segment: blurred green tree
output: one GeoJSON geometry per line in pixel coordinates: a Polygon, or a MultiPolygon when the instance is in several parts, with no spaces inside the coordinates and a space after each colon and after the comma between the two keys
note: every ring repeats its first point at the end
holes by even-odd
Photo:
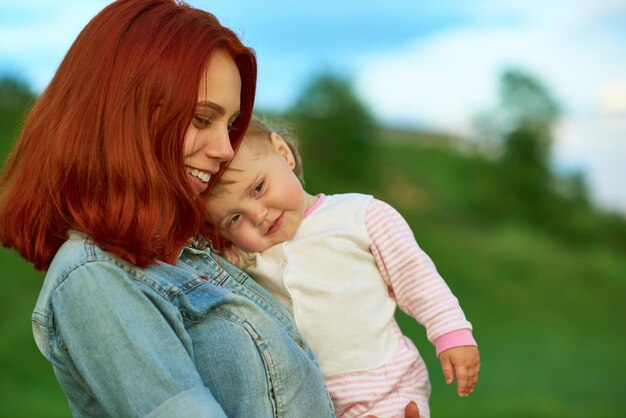
{"type": "Polygon", "coordinates": [[[553,140],[552,129],[555,122],[560,113],[559,106],[547,88],[535,77],[518,69],[507,69],[502,74],[500,80],[500,110],[505,127],[503,134],[504,144],[504,159],[509,162],[522,165],[547,174],[549,170],[548,166],[551,146],[553,140]]]}
{"type": "MultiPolygon", "coordinates": [[[[524,218],[542,219],[551,217],[551,209],[554,208],[555,180],[550,165],[550,155],[553,138],[552,129],[560,113],[560,107],[548,89],[534,76],[520,69],[510,68],[502,72],[499,82],[499,104],[495,109],[483,113],[478,121],[482,132],[487,132],[489,136],[496,139],[497,151],[501,165],[500,169],[504,188],[501,198],[505,205],[499,204],[497,209],[504,210],[509,215],[514,214],[524,218]]],[[[582,193],[586,190],[582,185],[575,190],[582,193]]],[[[577,179],[579,183],[583,180],[577,179]]]]}
{"type": "MultiPolygon", "coordinates": [[[[357,96],[349,80],[330,73],[324,73],[314,77],[303,90],[288,113],[290,119],[296,124],[305,167],[310,166],[314,168],[315,176],[321,175],[334,180],[333,184],[346,181],[356,176],[374,183],[378,180],[375,171],[376,165],[372,163],[374,142],[378,139],[379,129],[370,111],[357,96]]],[[[305,175],[308,185],[314,186],[321,183],[311,176],[307,176],[306,168],[305,175]]]]}
{"type": "Polygon", "coordinates": [[[497,173],[491,186],[483,190],[496,191],[489,200],[484,193],[477,195],[474,206],[483,208],[486,215],[501,219],[515,219],[541,226],[545,230],[555,232],[569,240],[588,245],[598,241],[603,235],[603,217],[597,214],[591,205],[587,184],[581,172],[568,174],[554,172],[550,164],[554,125],[560,115],[560,107],[550,91],[536,77],[519,69],[511,68],[503,71],[499,81],[499,104],[497,108],[480,114],[477,120],[479,129],[487,137],[495,140],[491,145],[497,144],[493,155],[498,156],[497,173]]]}

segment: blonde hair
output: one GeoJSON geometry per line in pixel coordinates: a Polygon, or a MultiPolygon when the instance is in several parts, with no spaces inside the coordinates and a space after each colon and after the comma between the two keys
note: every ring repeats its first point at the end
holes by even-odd
{"type": "MultiPolygon", "coordinates": [[[[300,182],[304,187],[304,182],[302,160],[298,149],[297,138],[292,132],[283,127],[281,128],[270,126],[270,122],[263,120],[256,116],[253,116],[241,144],[250,147],[255,151],[259,150],[259,155],[265,152],[265,146],[270,144],[270,138],[272,133],[276,133],[282,137],[292,153],[294,158],[295,165],[293,171],[300,182]]],[[[210,198],[218,195],[232,182],[223,176],[208,191],[207,197],[210,198]]]]}
{"type": "Polygon", "coordinates": [[[304,183],[303,166],[301,156],[298,149],[298,144],[297,137],[286,126],[273,126],[272,122],[271,122],[266,119],[261,120],[258,116],[253,116],[244,136],[243,142],[248,143],[252,138],[259,139],[270,139],[271,134],[275,132],[283,138],[294,156],[295,166],[292,170],[304,187],[304,183]]]}

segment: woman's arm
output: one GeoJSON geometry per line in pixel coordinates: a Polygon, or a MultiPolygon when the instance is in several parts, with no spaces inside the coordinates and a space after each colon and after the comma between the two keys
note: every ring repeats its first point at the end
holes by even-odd
{"type": "Polygon", "coordinates": [[[75,378],[111,416],[190,417],[226,417],[223,411],[203,382],[190,355],[191,341],[187,339],[180,315],[175,307],[166,305],[159,308],[120,267],[104,262],[93,262],[82,265],[71,272],[54,293],[52,301],[56,326],[59,333],[58,343],[59,349],[66,350],[72,360],[69,373],[75,374],[75,378]]]}

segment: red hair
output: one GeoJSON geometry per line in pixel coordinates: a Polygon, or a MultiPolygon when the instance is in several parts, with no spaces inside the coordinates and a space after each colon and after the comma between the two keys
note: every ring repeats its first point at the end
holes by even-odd
{"type": "Polygon", "coordinates": [[[216,49],[226,50],[237,64],[242,82],[240,115],[231,134],[231,141],[235,148],[239,145],[252,113],[256,82],[256,61],[252,50],[244,46],[232,31],[222,26],[213,15],[172,0],[118,0],[101,11],[82,31],[69,50],[50,83],[26,118],[23,130],[6,164],[0,180],[0,242],[7,247],[13,247],[38,269],[46,269],[71,229],[85,232],[99,246],[138,266],[147,266],[156,259],[174,262],[181,247],[187,239],[200,231],[207,233],[205,223],[207,214],[200,198],[194,194],[186,178],[183,161],[183,140],[194,115],[201,76],[216,49]]]}

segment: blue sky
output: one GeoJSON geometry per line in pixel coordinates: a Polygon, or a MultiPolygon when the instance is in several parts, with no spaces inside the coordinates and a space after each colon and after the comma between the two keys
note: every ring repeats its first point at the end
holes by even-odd
{"type": "MultiPolygon", "coordinates": [[[[600,204],[626,213],[626,153],[626,0],[384,0],[359,1],[320,0],[305,2],[281,0],[254,1],[250,0],[187,0],[192,4],[212,12],[256,50],[259,63],[258,106],[279,110],[289,106],[313,73],[330,70],[352,77],[359,93],[382,122],[425,127],[472,137],[475,113],[496,105],[497,76],[506,66],[516,66],[536,75],[554,94],[564,111],[555,129],[554,162],[559,169],[582,169],[592,188],[593,196],[600,204]]],[[[23,0],[0,4],[0,72],[20,75],[38,91],[45,86],[78,32],[109,1],[93,0],[23,0]]]]}

